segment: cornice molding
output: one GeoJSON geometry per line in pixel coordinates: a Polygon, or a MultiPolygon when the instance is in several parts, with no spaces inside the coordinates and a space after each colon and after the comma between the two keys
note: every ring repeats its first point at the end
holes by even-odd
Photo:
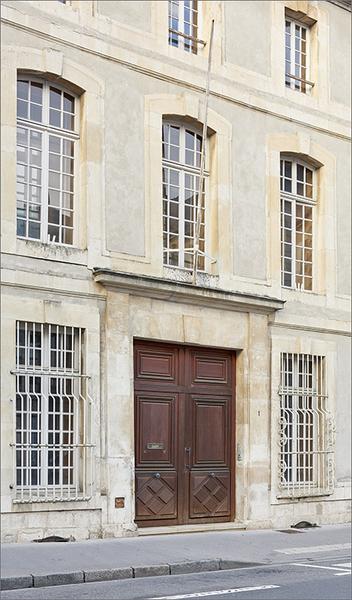
{"type": "Polygon", "coordinates": [[[344,10],[351,12],[351,0],[325,0],[328,2],[335,5],[344,10]]]}
{"type": "Polygon", "coordinates": [[[271,314],[284,307],[285,301],[280,299],[262,295],[257,295],[198,286],[182,282],[177,282],[160,278],[115,271],[103,268],[93,268],[93,280],[110,290],[155,299],[195,305],[205,307],[241,312],[251,312],[265,314],[271,314]]]}

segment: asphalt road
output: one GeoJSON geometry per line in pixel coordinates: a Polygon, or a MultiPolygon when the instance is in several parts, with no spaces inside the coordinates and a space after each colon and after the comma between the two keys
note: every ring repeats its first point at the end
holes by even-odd
{"type": "Polygon", "coordinates": [[[237,600],[297,600],[351,600],[351,557],[344,552],[337,552],[329,557],[320,556],[300,558],[293,557],[293,561],[233,570],[175,576],[154,577],[111,582],[91,583],[33,589],[7,591],[1,592],[1,599],[6,600],[36,599],[61,600],[75,599],[84,600],[148,600],[152,599],[163,600],[186,600],[186,598],[212,598],[222,600],[233,597],[237,600]]]}

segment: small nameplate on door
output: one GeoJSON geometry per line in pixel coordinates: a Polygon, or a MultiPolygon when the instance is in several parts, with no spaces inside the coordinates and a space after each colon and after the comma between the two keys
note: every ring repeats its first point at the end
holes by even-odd
{"type": "Polygon", "coordinates": [[[163,450],[164,448],[164,443],[159,442],[159,443],[154,442],[152,443],[148,443],[147,445],[147,449],[150,450],[163,450]]]}

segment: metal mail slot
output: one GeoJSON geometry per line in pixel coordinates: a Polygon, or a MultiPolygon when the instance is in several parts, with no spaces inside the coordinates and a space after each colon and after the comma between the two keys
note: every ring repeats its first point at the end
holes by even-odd
{"type": "Polygon", "coordinates": [[[164,443],[159,442],[159,443],[154,442],[152,443],[148,443],[147,445],[147,449],[150,450],[163,450],[164,448],[164,443]]]}

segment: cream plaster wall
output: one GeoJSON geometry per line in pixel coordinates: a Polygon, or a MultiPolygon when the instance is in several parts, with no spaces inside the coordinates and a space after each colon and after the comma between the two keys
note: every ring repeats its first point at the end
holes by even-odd
{"type": "Polygon", "coordinates": [[[256,1],[254,12],[250,0],[238,2],[224,2],[225,42],[224,56],[226,61],[247,70],[256,72],[266,76],[270,76],[271,70],[271,37],[267,33],[271,27],[271,4],[263,0],[256,1]]]}
{"type": "Polygon", "coordinates": [[[109,0],[100,0],[97,3],[97,13],[102,16],[107,17],[118,22],[140,29],[142,31],[151,31],[151,12],[152,4],[149,2],[141,2],[138,0],[120,0],[117,2],[109,0]]]}

